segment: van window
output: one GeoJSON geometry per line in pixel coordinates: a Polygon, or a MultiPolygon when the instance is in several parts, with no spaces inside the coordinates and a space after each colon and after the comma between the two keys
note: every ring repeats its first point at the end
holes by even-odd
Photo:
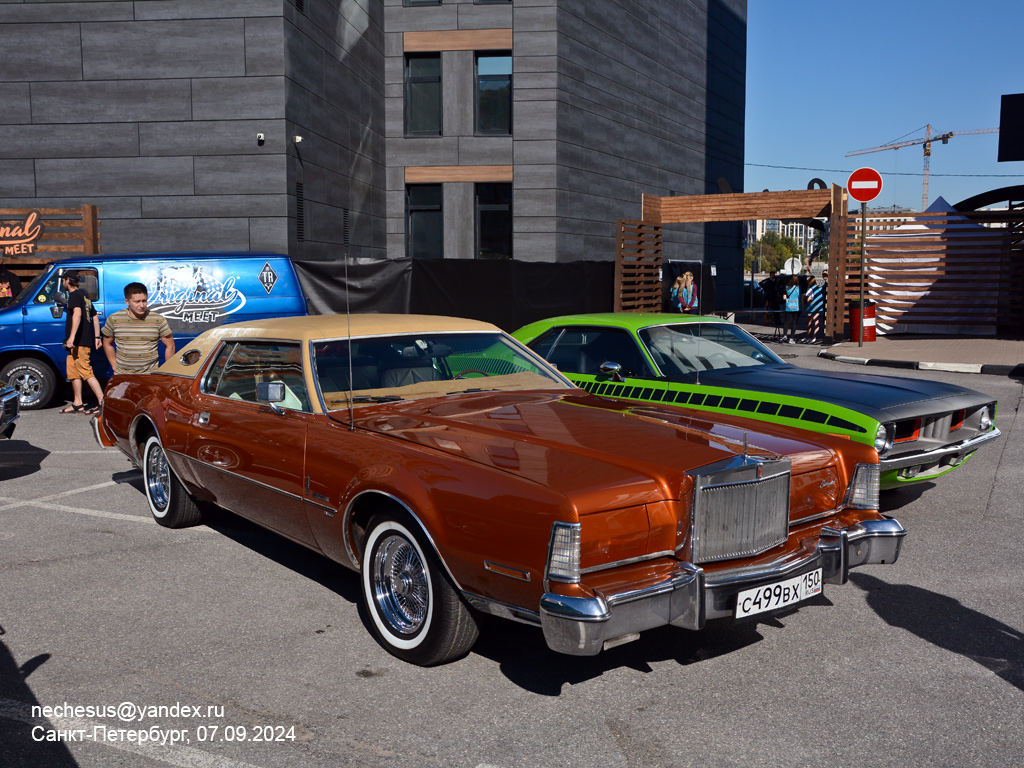
{"type": "Polygon", "coordinates": [[[85,291],[87,297],[93,302],[98,301],[98,275],[96,269],[59,269],[40,287],[35,287],[35,282],[30,287],[34,288],[35,294],[30,301],[37,304],[44,304],[53,303],[57,293],[62,290],[61,280],[65,271],[77,272],[80,279],[79,288],[85,291]]]}

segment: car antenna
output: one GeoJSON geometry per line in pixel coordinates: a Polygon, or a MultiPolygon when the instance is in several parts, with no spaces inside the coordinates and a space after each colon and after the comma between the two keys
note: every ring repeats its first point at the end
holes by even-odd
{"type": "Polygon", "coordinates": [[[343,243],[345,248],[343,257],[344,267],[345,293],[347,336],[349,388],[349,415],[350,419],[349,426],[350,431],[354,431],[354,392],[353,369],[353,352],[351,328],[350,295],[348,266],[349,256],[348,248],[349,242],[348,211],[347,207],[344,211],[343,243]]]}
{"type": "MultiPolygon", "coordinates": [[[[702,335],[703,323],[698,321],[697,331],[698,331],[697,357],[696,376],[696,385],[700,387],[699,375],[701,367],[703,363],[700,356],[702,335]]],[[[698,312],[703,312],[703,300],[700,291],[700,286],[703,282],[702,278],[700,285],[695,283],[695,287],[698,292],[698,312]]],[[[703,262],[700,262],[701,266],[698,271],[700,271],[703,278],[703,262]]]]}

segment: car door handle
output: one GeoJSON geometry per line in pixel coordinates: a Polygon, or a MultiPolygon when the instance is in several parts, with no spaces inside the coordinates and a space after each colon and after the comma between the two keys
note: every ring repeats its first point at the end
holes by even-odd
{"type": "Polygon", "coordinates": [[[210,416],[209,412],[202,411],[198,415],[196,421],[199,426],[205,426],[209,424],[210,416]]]}

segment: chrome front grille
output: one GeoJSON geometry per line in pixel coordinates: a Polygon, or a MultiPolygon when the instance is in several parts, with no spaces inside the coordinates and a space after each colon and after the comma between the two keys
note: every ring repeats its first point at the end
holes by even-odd
{"type": "Polygon", "coordinates": [[[749,457],[738,457],[727,465],[705,468],[696,473],[692,526],[692,562],[701,563],[751,556],[772,548],[784,542],[788,535],[790,499],[790,463],[788,459],[772,461],[756,460],[749,457]]]}
{"type": "Polygon", "coordinates": [[[919,439],[947,441],[952,423],[952,414],[948,414],[926,417],[922,419],[922,423],[920,431],[919,439]]]}

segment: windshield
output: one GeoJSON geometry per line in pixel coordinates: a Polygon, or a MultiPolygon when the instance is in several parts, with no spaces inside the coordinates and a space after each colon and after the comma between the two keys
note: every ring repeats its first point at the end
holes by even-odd
{"type": "Polygon", "coordinates": [[[748,367],[784,363],[775,354],[739,327],[728,323],[690,323],[676,325],[649,327],[640,331],[639,336],[664,374],[670,378],[677,376],[687,376],[698,371],[748,367]]]}
{"type": "Polygon", "coordinates": [[[58,275],[55,271],[43,287],[42,283],[50,272],[44,271],[33,278],[31,282],[22,288],[15,300],[24,298],[26,303],[45,304],[52,303],[54,295],[60,288],[58,275]]]}
{"type": "Polygon", "coordinates": [[[501,333],[429,334],[317,341],[312,346],[315,375],[327,410],[347,408],[350,402],[350,385],[354,405],[433,397],[466,392],[547,389],[565,389],[573,386],[539,358],[501,333]]]}

